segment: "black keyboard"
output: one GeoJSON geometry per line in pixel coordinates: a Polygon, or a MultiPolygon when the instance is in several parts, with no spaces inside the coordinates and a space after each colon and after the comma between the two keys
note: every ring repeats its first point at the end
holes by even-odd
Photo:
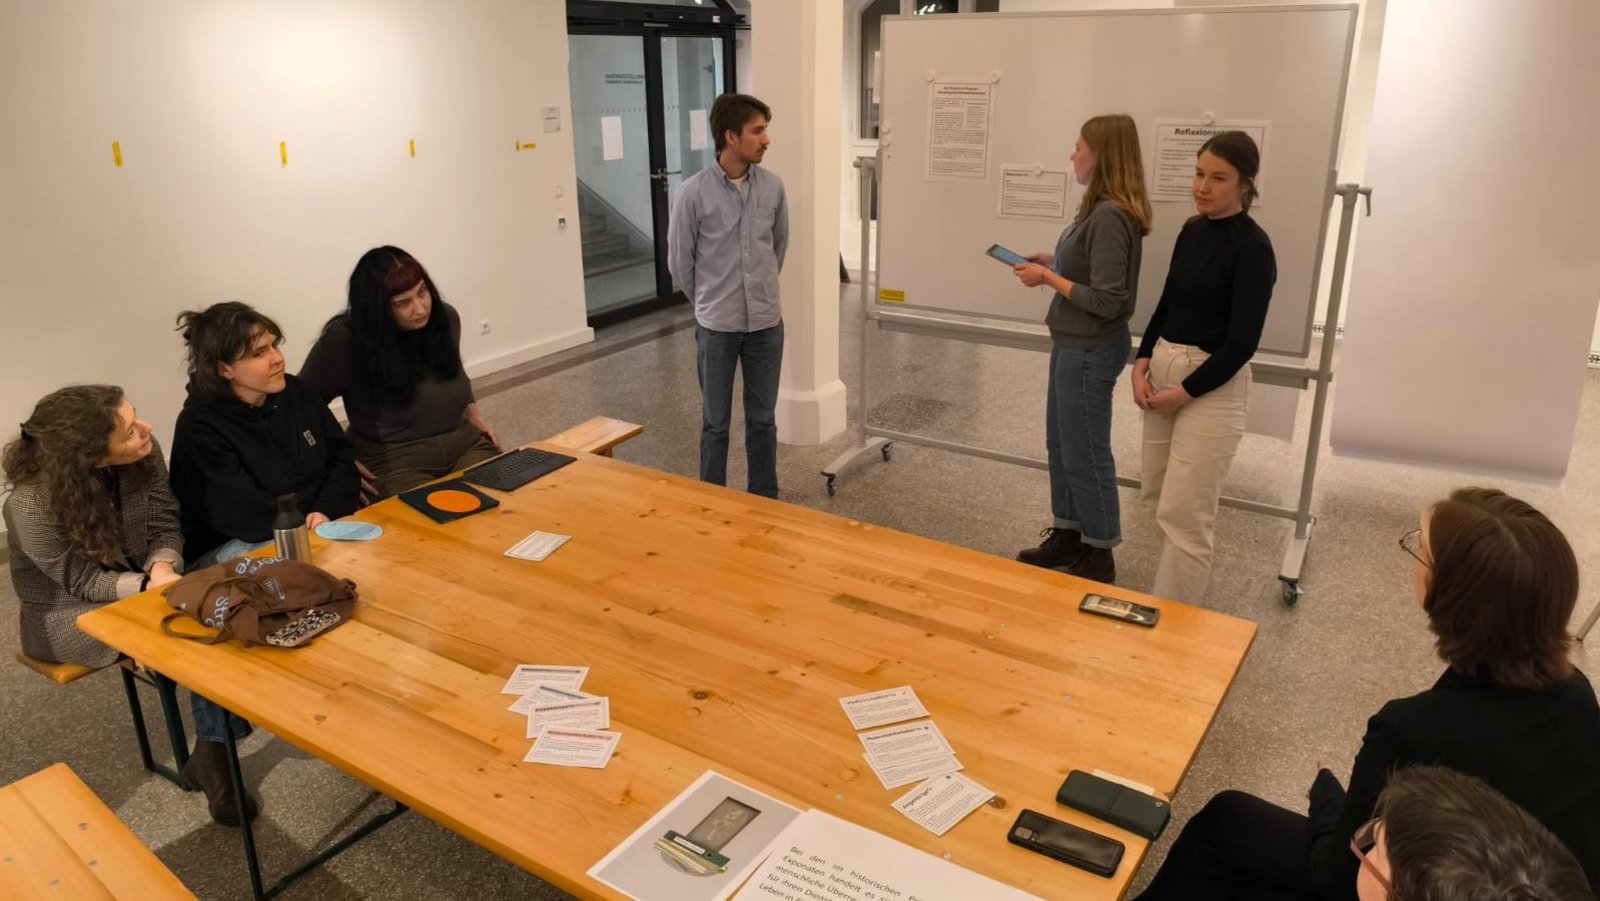
{"type": "Polygon", "coordinates": [[[533,449],[519,449],[502,455],[464,472],[463,480],[485,487],[505,492],[511,492],[574,461],[574,457],[533,449]]]}

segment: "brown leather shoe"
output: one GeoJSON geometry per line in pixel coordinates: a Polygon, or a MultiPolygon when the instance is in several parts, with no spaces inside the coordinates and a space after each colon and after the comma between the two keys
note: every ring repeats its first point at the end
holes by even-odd
{"type": "MultiPolygon", "coordinates": [[[[237,828],[240,824],[229,769],[226,747],[221,742],[197,740],[192,754],[183,768],[182,774],[189,783],[203,792],[207,799],[209,812],[213,820],[221,825],[237,828]]],[[[259,802],[246,791],[245,796],[245,813],[252,821],[259,812],[259,802]]]]}

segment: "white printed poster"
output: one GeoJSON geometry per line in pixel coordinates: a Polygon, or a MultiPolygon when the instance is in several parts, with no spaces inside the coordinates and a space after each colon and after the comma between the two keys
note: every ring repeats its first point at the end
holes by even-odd
{"type": "Polygon", "coordinates": [[[1045,169],[1035,165],[1019,164],[1000,164],[999,217],[1006,218],[1044,219],[1060,220],[1065,218],[1067,210],[1067,194],[1071,174],[1064,170],[1045,169]]]}
{"type": "Polygon", "coordinates": [[[931,180],[987,178],[994,85],[988,81],[938,80],[929,85],[929,126],[926,177],[931,180]]]}
{"type": "MultiPolygon", "coordinates": [[[[1036,897],[865,828],[812,809],[799,817],[778,839],[769,857],[735,896],[733,901],[810,901],[833,898],[837,901],[942,901],[946,899],[981,899],[985,901],[1037,901],[1036,897]]],[[[1003,835],[995,841],[1004,848],[1003,835]]]]}
{"type": "Polygon", "coordinates": [[[709,133],[707,115],[707,111],[703,109],[690,109],[689,114],[689,145],[691,150],[703,150],[707,148],[709,133]]]}
{"type": "MultiPolygon", "coordinates": [[[[1197,119],[1154,119],[1155,151],[1149,162],[1153,178],[1152,201],[1192,201],[1196,157],[1201,146],[1216,133],[1233,130],[1242,131],[1254,139],[1261,152],[1262,164],[1256,182],[1258,193],[1265,194],[1265,181],[1269,168],[1268,145],[1270,120],[1241,120],[1215,121],[1209,124],[1197,119]]],[[[1259,199],[1254,203],[1258,206],[1265,204],[1259,199]]]]}
{"type": "Polygon", "coordinates": [[[602,160],[607,161],[621,160],[624,156],[623,147],[622,117],[618,116],[606,116],[601,118],[602,134],[602,160]]]}

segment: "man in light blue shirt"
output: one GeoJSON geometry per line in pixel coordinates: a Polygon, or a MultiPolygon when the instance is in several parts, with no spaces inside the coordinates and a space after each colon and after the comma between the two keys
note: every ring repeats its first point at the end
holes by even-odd
{"type": "Polygon", "coordinates": [[[703,413],[699,467],[701,480],[725,486],[734,375],[742,367],[748,491],[777,498],[775,411],[783,346],[783,328],[779,298],[779,276],[788,240],[786,199],[780,178],[759,167],[769,144],[767,126],[772,114],[766,104],[745,94],[723,94],[717,98],[708,116],[717,154],[716,162],[681,182],[673,201],[670,216],[668,266],[678,286],[693,302],[696,320],[697,358],[703,413]]]}

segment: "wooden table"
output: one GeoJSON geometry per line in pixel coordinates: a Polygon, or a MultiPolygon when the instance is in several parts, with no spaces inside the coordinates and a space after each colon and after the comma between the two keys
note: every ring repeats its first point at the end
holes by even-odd
{"type": "Polygon", "coordinates": [[[1147,841],[1054,803],[1055,791],[1069,769],[1106,769],[1170,793],[1179,785],[1253,639],[1254,624],[894,531],[588,454],[502,500],[498,509],[440,526],[393,499],[358,513],[386,530],[374,543],[314,544],[317,564],[358,584],[362,602],[355,620],[300,650],[200,645],[163,636],[156,625],[167,608],[155,592],[110,605],[80,618],[82,629],[186,685],[205,685],[213,700],[553,884],[583,897],[618,897],[584,872],[704,771],[711,768],[798,806],[819,808],[1047,898],[1120,898],[1147,850],[1147,841]],[[938,839],[890,807],[910,786],[885,791],[865,763],[839,697],[906,684],[914,687],[973,778],[1005,799],[1006,808],[983,807],[938,839]],[[611,697],[612,726],[624,736],[607,770],[525,765],[524,720],[498,691],[517,663],[589,665],[584,691],[611,697]],[[1114,879],[1097,877],[1007,844],[1007,827],[1025,806],[1121,839],[1128,850],[1114,879]],[[1151,631],[1076,611],[1091,589],[1160,606],[1162,622],[1151,631]],[[542,564],[507,558],[503,551],[536,529],[575,536],[542,564]]]}
{"type": "Polygon", "coordinates": [[[65,764],[58,763],[0,789],[0,898],[121,899],[193,901],[195,897],[65,764]]]}

